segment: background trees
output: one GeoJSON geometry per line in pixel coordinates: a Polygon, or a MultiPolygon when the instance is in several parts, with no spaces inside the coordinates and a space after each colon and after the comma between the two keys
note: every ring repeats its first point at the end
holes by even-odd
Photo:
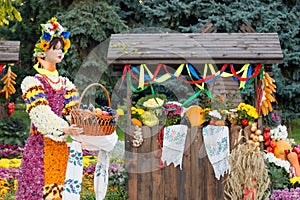
{"type": "MultiPolygon", "coordinates": [[[[113,33],[117,33],[134,29],[141,32],[150,27],[157,32],[166,30],[182,32],[197,32],[210,19],[218,32],[237,32],[243,21],[247,21],[258,32],[278,32],[284,56],[284,65],[273,65],[273,75],[277,82],[278,90],[276,96],[278,101],[277,109],[281,110],[282,117],[288,121],[299,116],[300,110],[300,64],[300,47],[299,43],[300,37],[300,5],[299,1],[293,0],[288,1],[276,0],[233,1],[227,0],[215,0],[211,1],[205,0],[135,0],[128,1],[114,0],[99,1],[95,0],[79,1],[68,0],[64,1],[56,0],[52,1],[40,0],[28,0],[15,7],[20,11],[23,18],[22,22],[13,21],[7,26],[0,27],[0,35],[1,39],[21,41],[21,62],[18,68],[19,80],[28,73],[32,73],[32,60],[33,46],[40,35],[40,29],[37,25],[45,22],[53,16],[59,17],[60,21],[70,29],[71,34],[72,47],[62,65],[62,73],[71,77],[75,74],[87,55],[100,43],[106,40],[113,33]]],[[[251,93],[245,93],[245,98],[251,99],[251,93]]],[[[109,76],[104,76],[109,82],[109,76]]],[[[86,63],[86,68],[90,65],[86,63]]]]}

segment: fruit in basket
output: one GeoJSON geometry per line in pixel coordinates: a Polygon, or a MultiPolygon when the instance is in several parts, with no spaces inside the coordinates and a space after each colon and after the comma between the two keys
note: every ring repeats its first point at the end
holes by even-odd
{"type": "Polygon", "coordinates": [[[93,112],[97,117],[101,117],[103,112],[100,108],[95,108],[93,111],[93,112]]]}
{"type": "Polygon", "coordinates": [[[111,108],[107,106],[102,106],[100,107],[102,111],[102,116],[113,116],[113,118],[110,122],[111,127],[112,126],[116,126],[117,120],[117,114],[116,110],[111,108]]]}
{"type": "Polygon", "coordinates": [[[102,111],[102,116],[110,116],[109,112],[105,111],[102,111]]]}

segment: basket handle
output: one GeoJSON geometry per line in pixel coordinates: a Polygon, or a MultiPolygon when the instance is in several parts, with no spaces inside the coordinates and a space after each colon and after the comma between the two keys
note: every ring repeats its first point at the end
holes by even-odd
{"type": "Polygon", "coordinates": [[[109,95],[107,90],[102,84],[98,83],[93,83],[89,85],[88,85],[84,90],[81,95],[79,102],[79,105],[80,107],[83,97],[87,91],[89,89],[94,86],[98,86],[102,88],[103,92],[104,91],[108,101],[108,107],[111,107],[111,103],[109,95]]]}

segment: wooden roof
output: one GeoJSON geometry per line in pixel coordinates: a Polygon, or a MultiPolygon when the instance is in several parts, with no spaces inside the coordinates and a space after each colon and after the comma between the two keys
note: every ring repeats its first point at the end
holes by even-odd
{"type": "Polygon", "coordinates": [[[19,61],[19,53],[20,41],[6,41],[0,40],[0,63],[14,63],[19,61]]]}
{"type": "Polygon", "coordinates": [[[111,35],[107,58],[107,63],[116,65],[125,64],[156,64],[160,63],[169,64],[179,64],[183,63],[198,64],[212,63],[219,64],[229,63],[238,64],[253,63],[251,64],[259,63],[266,64],[283,63],[283,56],[279,40],[277,33],[166,33],[164,34],[115,34],[111,35]]]}

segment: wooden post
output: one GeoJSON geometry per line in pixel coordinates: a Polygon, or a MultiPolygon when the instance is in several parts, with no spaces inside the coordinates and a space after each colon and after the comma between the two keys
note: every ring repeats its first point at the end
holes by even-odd
{"type": "Polygon", "coordinates": [[[4,120],[8,118],[9,116],[7,108],[8,104],[8,101],[4,101],[6,102],[0,102],[0,120],[4,120]]]}

